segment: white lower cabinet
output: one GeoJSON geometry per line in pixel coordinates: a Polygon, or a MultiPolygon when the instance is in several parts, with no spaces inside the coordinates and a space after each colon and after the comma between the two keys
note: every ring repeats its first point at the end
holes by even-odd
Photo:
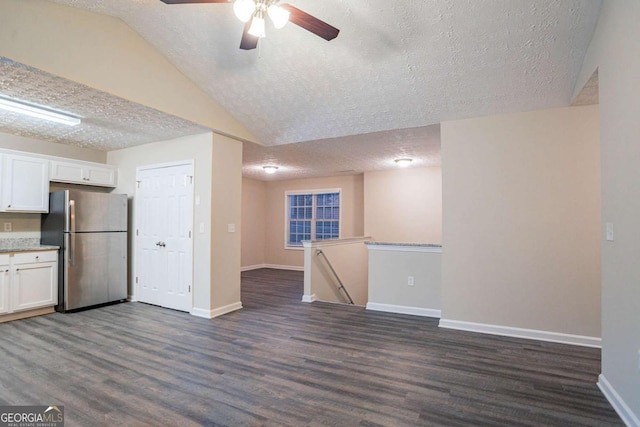
{"type": "Polygon", "coordinates": [[[0,254],[0,314],[4,314],[9,312],[10,300],[9,301],[10,279],[10,258],[8,254],[0,254]]]}
{"type": "Polygon", "coordinates": [[[35,251],[31,252],[17,252],[11,255],[0,255],[0,269],[2,273],[0,280],[0,313],[5,314],[53,306],[57,304],[58,295],[57,276],[57,251],[35,251]],[[5,257],[9,259],[7,263],[5,257]]]}

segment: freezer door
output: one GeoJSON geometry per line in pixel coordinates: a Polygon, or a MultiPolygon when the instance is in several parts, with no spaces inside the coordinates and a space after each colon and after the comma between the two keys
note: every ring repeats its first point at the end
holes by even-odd
{"type": "Polygon", "coordinates": [[[127,196],[123,194],[113,194],[93,192],[89,192],[77,190],[67,190],[68,217],[65,231],[72,232],[92,232],[115,231],[127,231],[127,196]]]}
{"type": "Polygon", "coordinates": [[[70,310],[125,299],[127,295],[127,232],[112,232],[110,233],[65,233],[65,260],[64,297],[64,310],[70,310]]]}

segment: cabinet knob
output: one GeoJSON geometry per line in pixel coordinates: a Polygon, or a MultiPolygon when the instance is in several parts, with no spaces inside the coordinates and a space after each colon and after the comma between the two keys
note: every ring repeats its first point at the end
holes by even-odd
{"type": "Polygon", "coordinates": [[[39,256],[36,256],[35,259],[38,260],[39,260],[39,256]]]}

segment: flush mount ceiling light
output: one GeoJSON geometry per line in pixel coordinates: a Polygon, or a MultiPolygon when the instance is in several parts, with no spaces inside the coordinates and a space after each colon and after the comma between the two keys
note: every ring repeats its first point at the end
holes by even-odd
{"type": "Polygon", "coordinates": [[[0,96],[0,109],[31,117],[71,126],[77,125],[81,123],[80,119],[61,112],[54,111],[35,105],[0,96]]]}
{"type": "Polygon", "coordinates": [[[406,167],[410,165],[412,163],[413,159],[409,158],[398,158],[400,159],[396,159],[395,162],[399,167],[406,167]]]}
{"type": "MultiPolygon", "coordinates": [[[[234,12],[240,21],[244,22],[245,26],[241,41],[240,48],[246,50],[256,49],[259,38],[266,37],[265,26],[265,17],[268,16],[276,29],[284,27],[288,21],[328,41],[337,37],[339,33],[338,29],[289,4],[279,4],[279,0],[235,0],[233,4],[234,12]]],[[[229,3],[230,0],[160,0],[167,4],[214,3],[229,3]]]]}
{"type": "Polygon", "coordinates": [[[277,172],[278,168],[277,166],[263,166],[265,173],[269,174],[273,174],[277,172]]]}

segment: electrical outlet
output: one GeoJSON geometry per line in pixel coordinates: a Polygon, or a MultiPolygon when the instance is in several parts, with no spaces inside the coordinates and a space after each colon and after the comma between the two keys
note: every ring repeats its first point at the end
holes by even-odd
{"type": "Polygon", "coordinates": [[[5,222],[4,225],[4,231],[7,232],[11,232],[12,230],[12,223],[8,222],[5,222]]]}
{"type": "Polygon", "coordinates": [[[414,286],[415,284],[414,280],[414,276],[408,276],[408,280],[407,282],[408,286],[414,286]]]}
{"type": "Polygon", "coordinates": [[[228,224],[228,232],[230,233],[234,233],[236,230],[235,224],[228,224]]]}

